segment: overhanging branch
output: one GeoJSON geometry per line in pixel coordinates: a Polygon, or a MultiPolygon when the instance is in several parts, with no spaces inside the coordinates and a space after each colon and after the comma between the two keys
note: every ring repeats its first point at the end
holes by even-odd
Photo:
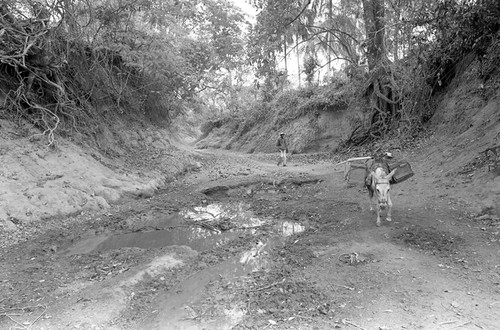
{"type": "Polygon", "coordinates": [[[297,16],[288,23],[285,27],[290,25],[294,23],[303,13],[308,6],[310,5],[311,1],[312,0],[308,0],[306,4],[304,5],[302,9],[297,16]]]}

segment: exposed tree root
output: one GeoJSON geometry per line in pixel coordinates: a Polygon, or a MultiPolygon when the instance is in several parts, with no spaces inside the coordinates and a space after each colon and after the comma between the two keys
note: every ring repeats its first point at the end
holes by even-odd
{"type": "Polygon", "coordinates": [[[356,126],[349,137],[345,142],[345,146],[359,146],[385,137],[390,134],[402,138],[409,136],[422,129],[422,125],[431,115],[429,103],[431,90],[426,85],[424,76],[415,76],[415,73],[406,72],[407,68],[400,68],[393,64],[386,64],[386,66],[373,71],[372,76],[371,83],[365,93],[369,98],[370,102],[368,121],[356,126]]]}

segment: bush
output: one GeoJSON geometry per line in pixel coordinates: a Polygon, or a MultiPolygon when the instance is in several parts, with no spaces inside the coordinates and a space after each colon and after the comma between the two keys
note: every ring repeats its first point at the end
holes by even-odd
{"type": "Polygon", "coordinates": [[[485,82],[491,77],[499,73],[500,63],[500,36],[497,34],[495,38],[491,44],[488,48],[484,55],[479,57],[480,67],[480,76],[485,82]]]}
{"type": "Polygon", "coordinates": [[[449,0],[438,3],[436,10],[436,19],[431,22],[430,29],[436,34],[436,42],[432,44],[432,47],[429,54],[427,66],[429,79],[428,81],[435,90],[446,87],[457,74],[457,65],[464,57],[473,52],[480,58],[484,56],[490,46],[497,38],[497,34],[500,28],[500,8],[497,0],[488,0],[477,2],[459,2],[449,0]]]}

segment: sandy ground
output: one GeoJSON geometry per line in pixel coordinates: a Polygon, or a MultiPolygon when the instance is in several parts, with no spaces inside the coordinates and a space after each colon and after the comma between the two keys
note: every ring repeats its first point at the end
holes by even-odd
{"type": "MultiPolygon", "coordinates": [[[[125,193],[118,199],[102,208],[79,209],[74,216],[49,217],[43,222],[11,222],[15,228],[1,230],[0,309],[0,329],[404,329],[497,329],[500,323],[500,221],[494,211],[500,177],[479,164],[469,173],[446,174],[436,158],[429,159],[435,141],[432,137],[411,149],[404,155],[413,165],[416,176],[393,187],[393,221],[376,228],[374,214],[370,212],[366,191],[360,184],[360,173],[353,173],[351,182],[344,181],[342,172],[335,170],[334,163],[341,159],[340,155],[291,155],[288,167],[277,167],[275,155],[247,155],[218,150],[194,151],[192,158],[199,162],[175,181],[156,187],[151,195],[139,197],[125,193]],[[471,173],[489,183],[488,189],[471,179],[471,173]],[[477,201],[491,199],[490,204],[477,201]]],[[[63,175],[67,174],[53,170],[50,175],[63,175]]]]}

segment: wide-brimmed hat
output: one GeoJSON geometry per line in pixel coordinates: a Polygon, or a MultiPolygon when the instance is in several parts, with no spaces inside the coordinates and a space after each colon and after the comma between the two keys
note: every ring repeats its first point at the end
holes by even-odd
{"type": "Polygon", "coordinates": [[[283,132],[281,132],[280,135],[285,135],[285,133],[283,132]]]}
{"type": "Polygon", "coordinates": [[[393,156],[391,152],[386,152],[385,155],[389,158],[393,158],[393,156]]]}

